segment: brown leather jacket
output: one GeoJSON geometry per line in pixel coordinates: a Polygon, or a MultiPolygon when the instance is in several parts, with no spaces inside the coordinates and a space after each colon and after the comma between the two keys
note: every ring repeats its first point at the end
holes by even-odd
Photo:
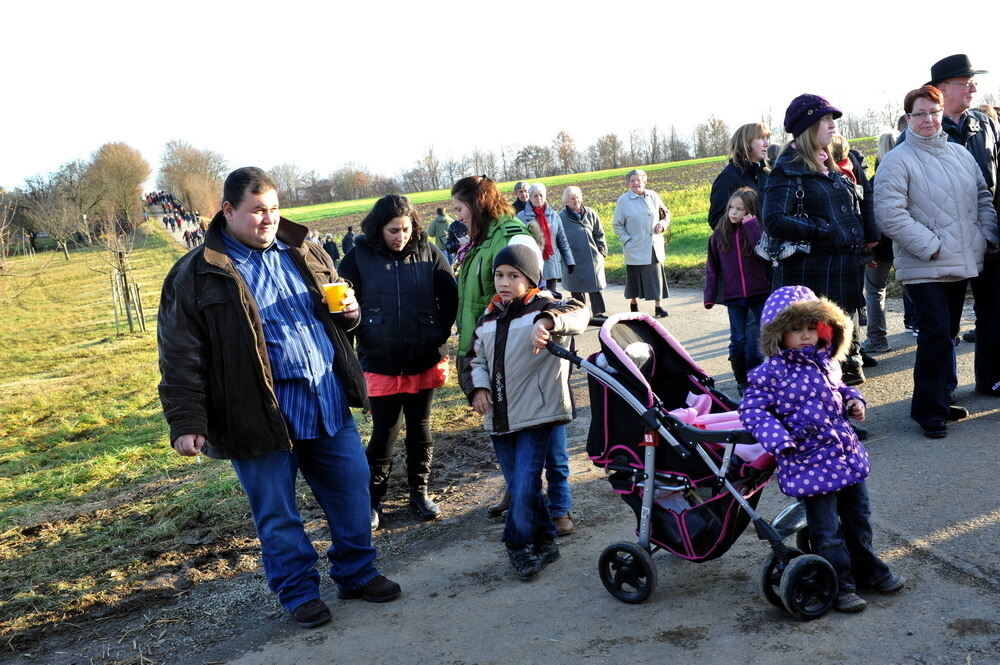
{"type": "MultiPolygon", "coordinates": [[[[202,434],[208,438],[203,452],[213,458],[246,458],[293,446],[276,398],[259,312],[255,302],[224,249],[222,230],[226,221],[220,211],[210,223],[204,244],[186,254],[174,265],[164,281],[158,317],[159,364],[162,378],[158,391],[170,429],[170,442],[185,434],[202,434]]],[[[368,408],[363,372],[345,331],[357,325],[357,311],[351,316],[329,315],[320,286],[339,277],[328,255],[320,246],[305,241],[308,229],[282,217],[277,237],[292,248],[291,254],[307,282],[314,299],[316,316],[322,321],[335,349],[334,369],[350,406],[368,408]]]]}

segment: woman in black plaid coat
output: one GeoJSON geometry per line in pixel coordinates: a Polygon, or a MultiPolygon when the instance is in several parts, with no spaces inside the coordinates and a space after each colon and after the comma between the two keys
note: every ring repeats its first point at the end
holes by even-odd
{"type": "MultiPolygon", "coordinates": [[[[773,272],[773,287],[803,285],[835,302],[851,316],[857,329],[857,313],[864,304],[863,292],[864,268],[867,257],[879,236],[873,220],[871,199],[865,200],[854,184],[841,173],[830,152],[829,143],[836,130],[836,120],[843,114],[821,96],[805,94],[794,99],[785,113],[784,129],[795,137],[778,158],[765,186],[762,220],[765,231],[775,240],[807,240],[812,248],[809,253],[797,253],[777,264],[773,272]]],[[[863,382],[858,335],[855,331],[847,360],[843,362],[845,382],[852,386],[863,382]]]]}

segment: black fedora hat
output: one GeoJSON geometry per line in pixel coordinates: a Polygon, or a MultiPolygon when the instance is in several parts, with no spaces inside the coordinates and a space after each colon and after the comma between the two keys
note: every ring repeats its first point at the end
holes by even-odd
{"type": "Polygon", "coordinates": [[[956,54],[944,58],[935,63],[931,68],[931,79],[926,85],[933,85],[952,78],[954,78],[989,73],[985,70],[974,70],[972,66],[971,62],[966,54],[956,54]]]}

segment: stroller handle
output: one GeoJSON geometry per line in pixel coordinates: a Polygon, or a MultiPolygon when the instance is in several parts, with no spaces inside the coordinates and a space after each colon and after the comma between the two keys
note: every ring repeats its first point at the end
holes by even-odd
{"type": "Polygon", "coordinates": [[[564,359],[579,367],[583,361],[581,357],[568,349],[550,340],[546,344],[547,351],[556,356],[562,359],[564,359]]]}

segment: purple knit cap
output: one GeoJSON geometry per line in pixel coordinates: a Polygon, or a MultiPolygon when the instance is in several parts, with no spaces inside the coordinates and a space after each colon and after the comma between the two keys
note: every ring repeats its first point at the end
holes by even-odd
{"type": "Polygon", "coordinates": [[[831,114],[835,120],[844,114],[822,96],[811,94],[802,94],[792,100],[786,111],[784,119],[784,127],[785,131],[797,137],[810,127],[817,123],[824,115],[831,114]]]}
{"type": "Polygon", "coordinates": [[[790,305],[797,302],[810,302],[819,300],[813,291],[806,286],[795,285],[781,287],[774,291],[767,299],[764,306],[760,324],[762,326],[769,323],[783,310],[790,305]]]}

